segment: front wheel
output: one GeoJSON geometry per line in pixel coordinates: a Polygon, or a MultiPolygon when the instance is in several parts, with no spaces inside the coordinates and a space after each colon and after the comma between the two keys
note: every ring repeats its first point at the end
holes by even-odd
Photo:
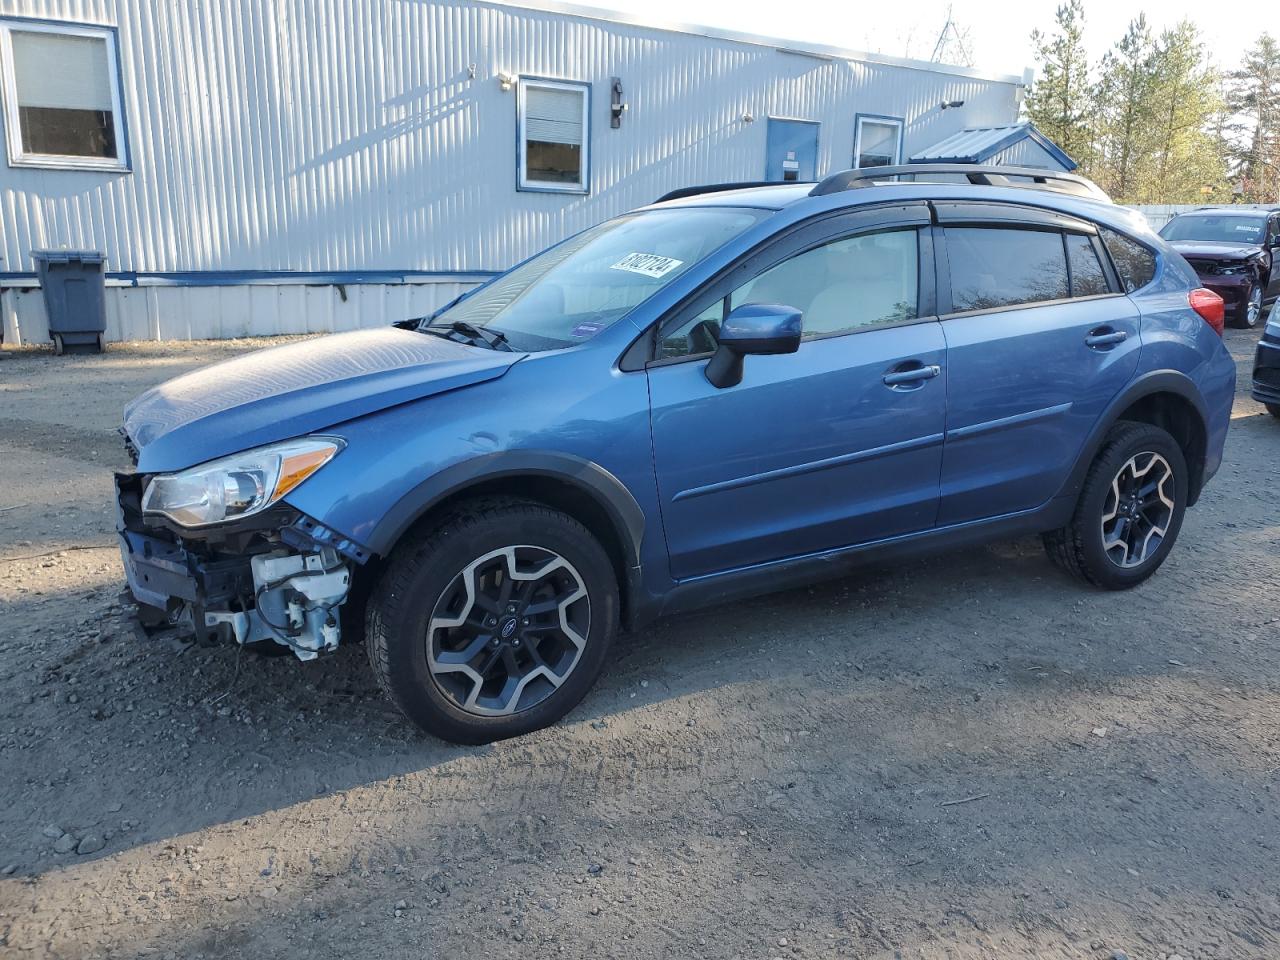
{"type": "Polygon", "coordinates": [[[1255,280],[1248,289],[1236,309],[1235,326],[1248,329],[1256,328],[1263,315],[1263,286],[1255,280]]]}
{"type": "Polygon", "coordinates": [[[1049,557],[1074,576],[1096,586],[1114,590],[1132,588],[1149,578],[1163,563],[1176,540],[1183,519],[1189,490],[1187,470],[1181,449],[1166,431],[1149,424],[1122,421],[1112,429],[1088,472],[1072,520],[1066,527],[1044,534],[1044,544],[1049,557]]]}
{"type": "Polygon", "coordinates": [[[523,734],[558,721],[581,700],[600,673],[619,625],[619,593],[610,558],[590,532],[573,518],[539,504],[503,499],[477,501],[450,515],[432,531],[397,548],[368,602],[366,640],[371,665],[380,685],[401,711],[423,730],[455,743],[480,744],[523,734]]]}

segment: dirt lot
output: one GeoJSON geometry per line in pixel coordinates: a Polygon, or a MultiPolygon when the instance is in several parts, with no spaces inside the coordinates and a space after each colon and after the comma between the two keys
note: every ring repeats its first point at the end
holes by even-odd
{"type": "MultiPolygon", "coordinates": [[[[490,748],[455,748],[416,734],[380,698],[358,647],[314,664],[137,639],[128,622],[109,506],[111,470],[125,461],[114,431],[123,402],[146,386],[198,364],[257,347],[260,343],[116,346],[103,358],[6,351],[0,359],[0,953],[6,956],[429,957],[1021,957],[1240,958],[1280,956],[1280,607],[1279,425],[1240,390],[1224,468],[1188,519],[1169,564],[1144,588],[1118,596],[1084,590],[1055,573],[1034,541],[1007,543],[663,622],[626,641],[602,683],[562,725],[490,748]]],[[[1244,386],[1256,333],[1228,333],[1244,386]]]]}

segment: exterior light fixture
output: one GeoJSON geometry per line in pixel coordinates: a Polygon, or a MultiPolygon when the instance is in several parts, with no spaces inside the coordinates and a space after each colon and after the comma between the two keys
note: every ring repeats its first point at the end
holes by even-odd
{"type": "Polygon", "coordinates": [[[622,101],[623,93],[621,80],[617,77],[612,77],[611,85],[610,126],[615,129],[620,128],[621,124],[622,114],[628,109],[628,105],[622,101]]]}
{"type": "Polygon", "coordinates": [[[949,108],[958,108],[964,106],[965,102],[964,100],[952,100],[942,102],[939,107],[941,110],[945,110],[949,108]]]}
{"type": "Polygon", "coordinates": [[[505,72],[499,72],[497,76],[502,92],[509,92],[517,79],[513,76],[505,72]]]}

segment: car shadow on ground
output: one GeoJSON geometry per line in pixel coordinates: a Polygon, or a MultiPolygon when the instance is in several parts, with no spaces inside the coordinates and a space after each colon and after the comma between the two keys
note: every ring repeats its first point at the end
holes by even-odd
{"type": "MultiPolygon", "coordinates": [[[[882,708],[894,711],[893,695],[922,692],[980,715],[994,703],[1025,695],[1059,696],[1079,684],[1104,688],[1122,678],[1157,677],[1171,672],[1171,653],[1195,642],[1199,631],[1168,623],[1151,650],[1139,636],[1133,647],[1115,648],[1112,635],[1119,612],[1161,611],[1165,574],[1118,603],[1109,595],[1082,589],[1046,563],[1036,541],[1018,541],[893,567],[865,566],[844,579],[661,621],[619,641],[612,664],[584,702],[559,726],[503,745],[475,748],[455,747],[415,731],[382,697],[357,646],[310,665],[223,647],[206,648],[135,638],[127,628],[127,607],[109,605],[99,631],[84,631],[65,655],[41,664],[27,722],[48,731],[38,748],[40,775],[32,774],[21,751],[11,761],[17,795],[8,799],[5,834],[53,825],[77,833],[111,834],[101,856],[411,773],[473,762],[495,751],[508,758],[526,742],[540,750],[564,740],[567,751],[605,736],[629,735],[645,722],[668,728],[742,698],[764,698],[775,711],[782,691],[794,692],[801,712],[844,684],[882,685],[889,695],[882,708]],[[700,703],[709,691],[725,692],[700,703]]],[[[44,855],[23,872],[54,869],[67,860],[44,855]]]]}

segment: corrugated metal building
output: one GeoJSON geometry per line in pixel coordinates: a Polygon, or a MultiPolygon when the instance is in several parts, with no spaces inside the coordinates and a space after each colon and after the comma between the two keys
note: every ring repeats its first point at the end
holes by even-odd
{"type": "Polygon", "coordinates": [[[686,185],[739,180],[808,179],[851,166],[900,161],[967,128],[1015,123],[1027,79],[684,26],[648,26],[623,16],[558,4],[415,0],[0,0],[0,71],[6,162],[0,169],[0,308],[6,342],[48,339],[30,251],[48,248],[93,248],[108,258],[108,339],[220,337],[348,329],[425,313],[478,281],[569,234],[686,185]]]}

